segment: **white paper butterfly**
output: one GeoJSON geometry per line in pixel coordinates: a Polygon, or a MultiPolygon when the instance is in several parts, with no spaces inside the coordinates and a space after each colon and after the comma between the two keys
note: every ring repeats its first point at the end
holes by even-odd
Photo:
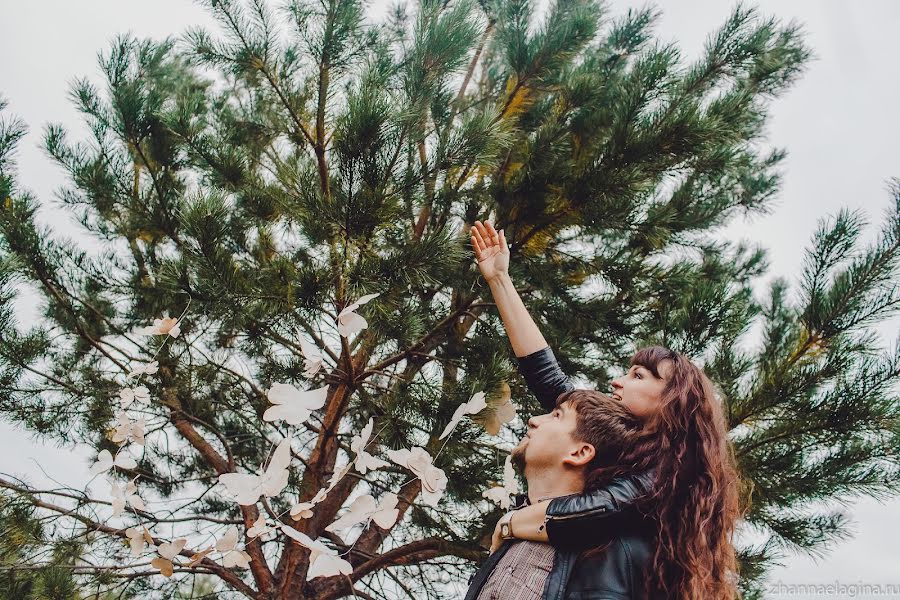
{"type": "Polygon", "coordinates": [[[137,468],[137,462],[128,454],[122,451],[118,452],[114,459],[110,451],[104,449],[98,455],[97,461],[90,469],[90,474],[95,475],[106,472],[114,466],[126,470],[137,468]]]}
{"type": "Polygon", "coordinates": [[[158,569],[165,577],[172,577],[174,566],[173,562],[175,558],[184,548],[187,542],[186,538],[180,538],[172,542],[160,544],[157,550],[159,556],[151,561],[151,565],[158,569]]]}
{"type": "Polygon", "coordinates": [[[134,332],[139,335],[168,335],[174,338],[180,334],[180,324],[177,318],[172,317],[168,317],[168,313],[164,313],[163,318],[154,320],[153,325],[140,328],[134,332]]]}
{"type": "Polygon", "coordinates": [[[236,526],[232,526],[226,532],[216,543],[216,550],[223,553],[223,566],[227,568],[239,567],[244,568],[249,568],[249,562],[252,558],[244,551],[236,548],[239,534],[236,526]]]}
{"type": "Polygon", "coordinates": [[[387,455],[394,462],[411,470],[420,480],[422,484],[422,494],[423,502],[435,508],[444,494],[448,481],[444,471],[432,464],[432,458],[424,448],[415,447],[411,449],[388,450],[387,455]]]}
{"type": "Polygon", "coordinates": [[[282,525],[281,529],[285,534],[310,550],[310,566],[307,572],[307,580],[322,576],[328,577],[341,574],[348,575],[352,573],[352,565],[338,556],[336,552],[317,540],[313,540],[301,532],[286,525],[282,525]]]}
{"type": "Polygon", "coordinates": [[[399,515],[399,511],[396,507],[398,500],[397,494],[387,493],[382,498],[378,504],[371,495],[367,494],[358,497],[351,503],[347,512],[327,527],[326,531],[334,532],[346,529],[356,524],[366,522],[371,517],[380,528],[387,529],[394,525],[399,515]]]}
{"type": "Polygon", "coordinates": [[[366,319],[354,312],[357,308],[380,295],[378,293],[364,295],[355,302],[345,307],[339,314],[337,318],[339,334],[345,337],[348,337],[360,331],[368,326],[366,319]]]}
{"type": "Polygon", "coordinates": [[[311,509],[320,502],[327,496],[327,489],[320,489],[310,501],[298,503],[290,509],[290,515],[295,521],[312,517],[313,513],[311,509]]]}
{"type": "Polygon", "coordinates": [[[119,394],[120,402],[120,406],[124,409],[126,409],[135,401],[148,406],[150,402],[150,396],[149,389],[145,386],[141,385],[134,388],[130,388],[126,387],[120,390],[119,394]]]}
{"type": "Polygon", "coordinates": [[[132,441],[143,446],[146,423],[146,419],[142,417],[136,421],[131,421],[126,412],[122,411],[117,414],[117,425],[111,438],[113,442],[120,443],[132,441]]]}
{"type": "Polygon", "coordinates": [[[261,512],[259,517],[247,531],[247,537],[251,539],[262,536],[274,530],[274,528],[269,525],[267,519],[261,512]]]}
{"type": "Polygon", "coordinates": [[[450,421],[438,439],[443,439],[449,435],[456,427],[464,415],[471,414],[475,414],[485,409],[487,405],[484,392],[478,392],[472,396],[470,400],[460,405],[456,410],[450,421]]]}
{"type": "Polygon", "coordinates": [[[132,506],[135,510],[145,511],[146,507],[142,499],[137,493],[137,488],[135,480],[131,480],[123,487],[114,481],[109,481],[112,499],[113,517],[121,515],[125,508],[126,502],[132,506]]]}
{"type": "Polygon", "coordinates": [[[366,474],[368,470],[375,470],[387,466],[389,463],[372,455],[364,450],[371,436],[373,428],[373,421],[371,417],[367,424],[359,434],[352,437],[350,445],[351,450],[357,454],[354,463],[357,471],[362,474],[366,474]]]}
{"type": "Polygon", "coordinates": [[[240,505],[252,505],[263,495],[268,497],[277,496],[286,486],[288,482],[289,472],[288,468],[291,461],[290,438],[284,438],[277,447],[267,467],[258,474],[226,473],[219,476],[219,482],[223,484],[240,505]]]}
{"type": "Polygon", "coordinates": [[[125,534],[129,540],[131,556],[138,557],[143,551],[147,544],[153,546],[153,539],[149,532],[145,526],[140,526],[142,528],[130,527],[125,530],[125,534]]]}
{"type": "Polygon", "coordinates": [[[320,409],[324,406],[329,385],[307,391],[302,391],[289,384],[274,383],[266,395],[273,405],[267,409],[263,415],[263,420],[270,422],[281,420],[290,425],[299,425],[306,421],[314,410],[320,409]]]}
{"type": "Polygon", "coordinates": [[[145,364],[138,364],[126,377],[126,379],[133,379],[138,376],[145,374],[150,375],[157,373],[159,365],[158,361],[155,360],[145,364]]]}
{"type": "Polygon", "coordinates": [[[306,341],[302,336],[299,339],[302,354],[304,358],[304,377],[311,378],[323,367],[323,358],[319,349],[315,346],[306,341]]]}

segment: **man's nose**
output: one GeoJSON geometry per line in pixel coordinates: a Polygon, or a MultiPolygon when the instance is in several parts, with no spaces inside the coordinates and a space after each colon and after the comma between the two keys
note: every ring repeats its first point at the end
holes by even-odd
{"type": "Polygon", "coordinates": [[[620,378],[617,378],[613,380],[612,379],[611,384],[613,390],[617,390],[622,389],[623,385],[620,378]]]}

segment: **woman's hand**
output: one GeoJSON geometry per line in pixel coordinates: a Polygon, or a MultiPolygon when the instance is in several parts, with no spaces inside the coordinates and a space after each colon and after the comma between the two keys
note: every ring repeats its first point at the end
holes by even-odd
{"type": "Polygon", "coordinates": [[[509,262],[510,255],[503,230],[496,231],[490,221],[481,222],[477,220],[471,229],[471,239],[478,263],[479,268],[488,283],[496,278],[508,274],[509,262]]]}
{"type": "Polygon", "coordinates": [[[475,221],[471,229],[472,244],[478,261],[479,268],[485,278],[510,340],[515,356],[520,357],[533,353],[546,347],[547,343],[522,301],[508,273],[510,252],[502,229],[498,233],[490,222],[475,221]]]}

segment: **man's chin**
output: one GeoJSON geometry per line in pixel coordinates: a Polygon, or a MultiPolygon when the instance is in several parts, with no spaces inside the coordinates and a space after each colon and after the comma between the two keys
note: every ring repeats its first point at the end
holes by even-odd
{"type": "Polygon", "coordinates": [[[512,464],[519,469],[523,470],[525,466],[526,443],[520,442],[521,443],[512,449],[510,455],[512,464]]]}

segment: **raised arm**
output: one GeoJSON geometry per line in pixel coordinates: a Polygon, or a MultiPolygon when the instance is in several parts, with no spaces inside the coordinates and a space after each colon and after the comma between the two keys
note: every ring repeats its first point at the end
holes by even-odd
{"type": "Polygon", "coordinates": [[[476,221],[471,230],[471,239],[480,270],[490,288],[514,352],[517,357],[524,357],[545,348],[547,343],[524,305],[509,276],[508,270],[510,254],[503,230],[497,231],[489,221],[484,222],[476,221]]]}
{"type": "Polygon", "coordinates": [[[472,243],[480,269],[490,288],[515,354],[519,361],[519,368],[530,390],[535,394],[545,411],[553,411],[558,394],[575,389],[570,380],[560,369],[553,353],[519,296],[508,273],[509,261],[509,250],[503,230],[496,231],[491,223],[476,221],[472,229],[472,243]]]}
{"type": "Polygon", "coordinates": [[[556,400],[560,394],[575,389],[574,385],[561,369],[549,345],[527,356],[518,358],[518,367],[530,391],[535,395],[546,412],[552,412],[556,406],[556,400]]]}

